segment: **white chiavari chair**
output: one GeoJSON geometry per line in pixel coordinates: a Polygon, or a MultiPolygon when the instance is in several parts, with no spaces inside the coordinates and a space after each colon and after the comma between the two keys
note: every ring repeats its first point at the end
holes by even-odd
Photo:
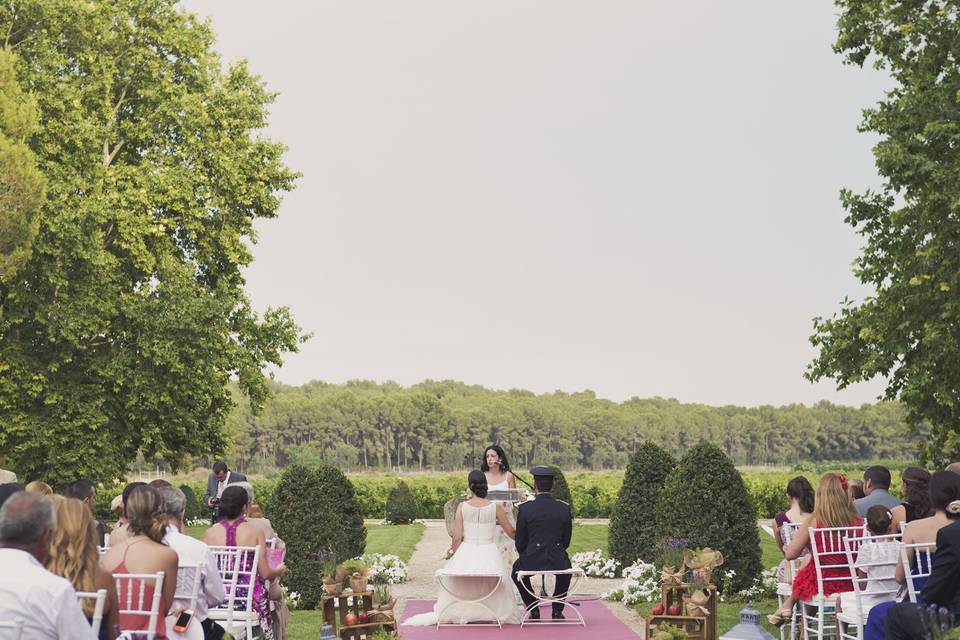
{"type": "Polygon", "coordinates": [[[91,620],[91,626],[95,633],[98,635],[103,617],[107,593],[107,589],[99,589],[95,592],[77,592],[76,595],[82,606],[83,599],[95,599],[94,611],[91,620]]]}
{"type": "Polygon", "coordinates": [[[919,602],[918,579],[926,579],[932,571],[932,564],[937,544],[925,543],[902,544],[900,553],[910,601],[915,603],[919,602]]]}
{"type": "MultiPolygon", "coordinates": [[[[784,543],[784,547],[787,547],[794,539],[798,530],[801,525],[799,523],[785,522],[781,529],[781,533],[784,543]]],[[[782,609],[785,600],[791,596],[792,592],[792,582],[778,582],[777,589],[778,607],[778,611],[782,609]]],[[[789,638],[795,638],[799,612],[799,607],[795,602],[791,615],[789,627],[789,638]]],[[[796,575],[798,564],[797,559],[788,561],[788,566],[791,576],[791,580],[796,575]]],[[[783,624],[780,628],[780,636],[781,640],[787,640],[787,625],[783,624]]]]}
{"type": "Polygon", "coordinates": [[[253,638],[253,628],[260,625],[259,615],[253,608],[254,583],[258,578],[259,547],[242,547],[210,546],[210,551],[213,555],[224,586],[227,598],[220,606],[209,608],[208,617],[223,624],[229,633],[231,626],[245,626],[247,638],[253,638]]]}
{"type": "Polygon", "coordinates": [[[864,627],[870,607],[880,602],[894,600],[899,587],[894,578],[900,542],[900,534],[887,535],[863,537],[862,543],[859,539],[845,538],[844,543],[848,566],[852,577],[853,595],[848,601],[856,606],[844,607],[843,611],[837,613],[838,632],[841,640],[864,640],[864,627]],[[889,559],[875,561],[865,560],[860,553],[864,550],[864,545],[871,543],[890,545],[889,559]],[[877,578],[877,573],[888,577],[877,578]],[[870,572],[874,573],[874,577],[869,577],[870,572]],[[860,572],[867,574],[861,577],[860,572]]]}
{"type": "Polygon", "coordinates": [[[119,602],[118,614],[120,618],[121,632],[131,632],[146,636],[146,640],[152,640],[156,637],[158,622],[161,614],[160,609],[160,603],[165,572],[161,571],[154,574],[113,573],[119,602]],[[146,619],[146,628],[126,628],[131,621],[141,617],[146,619]],[[153,586],[153,597],[147,598],[147,589],[151,582],[153,586]]]}
{"type": "Polygon", "coordinates": [[[851,582],[851,575],[846,553],[848,543],[855,554],[865,533],[863,525],[847,527],[827,528],[809,528],[810,543],[817,582],[817,593],[812,597],[799,603],[801,614],[800,618],[804,640],[810,640],[815,637],[819,640],[836,636],[836,596],[824,596],[825,585],[840,581],[851,582]]]}

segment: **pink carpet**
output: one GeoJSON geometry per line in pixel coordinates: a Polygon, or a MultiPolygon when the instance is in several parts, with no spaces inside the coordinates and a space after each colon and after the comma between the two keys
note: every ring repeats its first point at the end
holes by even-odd
{"type": "MultiPolygon", "coordinates": [[[[586,627],[575,625],[544,625],[528,624],[521,629],[520,625],[504,625],[502,630],[495,626],[443,626],[438,629],[434,626],[424,627],[402,626],[402,621],[411,616],[431,610],[435,600],[408,600],[401,617],[401,624],[398,628],[402,640],[458,640],[462,638],[468,640],[577,640],[588,637],[601,638],[605,640],[636,640],[638,636],[612,614],[601,601],[583,601],[579,609],[586,622],[586,627]]],[[[550,609],[546,607],[540,611],[544,617],[550,617],[550,609]]],[[[567,611],[567,618],[571,619],[571,614],[567,611]]]]}

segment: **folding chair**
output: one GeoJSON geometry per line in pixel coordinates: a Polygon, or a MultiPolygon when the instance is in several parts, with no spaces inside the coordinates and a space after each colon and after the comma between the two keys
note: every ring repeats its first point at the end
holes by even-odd
{"type": "Polygon", "coordinates": [[[899,550],[900,534],[866,537],[862,539],[844,539],[847,560],[852,578],[853,590],[856,607],[851,610],[844,609],[836,614],[840,640],[864,640],[864,627],[869,611],[868,603],[880,596],[880,600],[873,602],[873,604],[883,600],[893,601],[899,589],[892,577],[880,579],[864,577],[860,577],[858,570],[869,572],[869,569],[887,567],[891,577],[897,565],[897,558],[881,562],[864,562],[858,559],[858,553],[850,547],[862,548],[863,544],[869,542],[897,545],[895,552],[899,550]],[[894,582],[893,586],[885,587],[880,582],[894,582]]]}
{"type": "Polygon", "coordinates": [[[125,574],[117,573],[113,574],[119,601],[118,613],[120,621],[121,633],[131,632],[146,637],[145,640],[154,640],[156,636],[158,623],[161,613],[159,609],[165,572],[161,571],[154,574],[125,574]],[[153,582],[153,594],[151,600],[147,603],[146,592],[149,580],[153,582]],[[146,618],[142,623],[135,622],[139,618],[146,618]],[[139,625],[144,624],[145,628],[139,625]]]}
{"type": "Polygon", "coordinates": [[[253,628],[261,625],[259,615],[252,607],[255,583],[258,578],[259,547],[242,547],[210,546],[210,550],[213,555],[225,589],[226,599],[221,605],[209,609],[208,618],[216,621],[225,627],[242,626],[246,629],[246,638],[253,638],[253,628]]]}
{"type": "Polygon", "coordinates": [[[917,582],[920,578],[924,580],[931,574],[933,557],[935,553],[936,545],[929,543],[912,543],[901,545],[900,551],[908,592],[909,600],[914,603],[919,603],[919,590],[917,582]],[[911,559],[915,559],[915,564],[911,564],[911,559]]]}
{"type": "Polygon", "coordinates": [[[586,578],[585,572],[581,568],[573,567],[565,570],[538,570],[518,571],[516,575],[521,587],[535,598],[534,602],[525,609],[521,623],[521,628],[527,624],[545,625],[549,624],[560,625],[575,625],[586,626],[586,622],[579,611],[579,603],[567,603],[568,600],[581,580],[586,578]],[[545,592],[545,584],[542,584],[543,590],[538,593],[532,584],[532,576],[542,575],[544,582],[549,575],[555,578],[560,575],[571,575],[571,581],[567,588],[566,594],[560,597],[548,596],[545,592]],[[532,612],[539,609],[540,605],[553,605],[556,604],[572,605],[571,608],[577,619],[562,619],[558,620],[546,619],[536,620],[530,617],[532,612]],[[526,583],[522,580],[526,577],[531,577],[526,583]],[[529,582],[530,588],[526,588],[529,582]]]}
{"type": "Polygon", "coordinates": [[[16,621],[12,621],[0,622],[0,637],[4,640],[21,640],[23,631],[24,621],[20,620],[16,621]]]}
{"type": "Polygon", "coordinates": [[[854,554],[858,549],[866,529],[862,526],[831,528],[809,528],[810,540],[818,590],[812,598],[800,602],[801,620],[804,640],[809,640],[813,637],[823,640],[836,635],[836,596],[824,596],[824,585],[833,582],[851,582],[851,574],[847,559],[847,548],[843,540],[848,539],[854,554]]]}
{"type": "MultiPolygon", "coordinates": [[[[792,582],[778,582],[777,589],[778,607],[778,611],[782,609],[784,601],[792,595],[792,582]]],[[[784,546],[788,546],[794,539],[798,530],[801,525],[799,523],[785,522],[781,530],[784,540],[784,546]]],[[[795,638],[799,611],[798,603],[795,603],[791,614],[789,629],[789,638],[795,638]]],[[[796,559],[788,561],[792,577],[796,575],[798,563],[796,559]]],[[[787,625],[781,625],[780,630],[780,640],[786,640],[787,625]]]]}
{"type": "Polygon", "coordinates": [[[77,592],[76,595],[82,606],[82,600],[87,599],[95,599],[95,606],[91,622],[91,626],[95,634],[99,634],[107,593],[106,589],[100,589],[95,592],[77,592]]]}
{"type": "Polygon", "coordinates": [[[492,622],[471,622],[470,626],[491,626],[495,625],[502,629],[502,622],[497,614],[486,602],[496,591],[502,582],[503,575],[498,571],[473,572],[461,572],[443,568],[435,572],[439,586],[451,596],[451,600],[438,614],[436,627],[463,624],[456,622],[443,622],[445,612],[452,607],[460,605],[470,605],[486,609],[490,613],[492,622]],[[476,592],[467,595],[461,590],[465,583],[477,586],[476,592]]]}

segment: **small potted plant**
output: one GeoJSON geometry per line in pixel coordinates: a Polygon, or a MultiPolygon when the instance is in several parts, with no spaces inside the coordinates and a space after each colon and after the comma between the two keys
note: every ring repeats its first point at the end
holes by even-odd
{"type": "Polygon", "coordinates": [[[680,586],[682,582],[684,553],[686,545],[686,541],[679,539],[667,538],[663,540],[660,552],[660,563],[662,568],[661,575],[661,581],[664,586],[680,586]]]}
{"type": "Polygon", "coordinates": [[[707,617],[709,614],[708,606],[711,594],[707,587],[708,585],[700,578],[698,574],[694,573],[693,577],[688,583],[688,591],[689,595],[684,595],[683,599],[685,606],[685,611],[687,616],[696,617],[707,617]]]}
{"type": "Polygon", "coordinates": [[[369,569],[364,561],[360,558],[354,558],[344,562],[342,566],[350,589],[355,593],[364,593],[367,589],[367,581],[369,569]]]}
{"type": "Polygon", "coordinates": [[[385,584],[379,584],[375,586],[373,597],[374,603],[378,611],[389,611],[393,609],[396,601],[390,592],[389,587],[385,584]]]}
{"type": "Polygon", "coordinates": [[[320,551],[317,556],[321,564],[321,577],[324,593],[331,595],[339,595],[343,587],[343,575],[338,573],[338,566],[336,562],[336,556],[333,552],[325,551],[320,551]]]}

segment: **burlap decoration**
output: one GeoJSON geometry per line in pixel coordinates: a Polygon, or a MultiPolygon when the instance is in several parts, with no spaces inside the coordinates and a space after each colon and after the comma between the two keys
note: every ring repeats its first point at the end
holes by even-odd
{"type": "Polygon", "coordinates": [[[351,590],[355,593],[361,593],[367,591],[367,576],[366,572],[354,572],[349,580],[351,590]]]}
{"type": "Polygon", "coordinates": [[[724,558],[720,551],[713,550],[708,547],[698,550],[690,550],[688,549],[684,551],[684,565],[693,571],[694,577],[709,585],[711,575],[713,571],[724,563],[724,558]]]}
{"type": "Polygon", "coordinates": [[[693,617],[705,617],[709,616],[708,606],[710,598],[710,593],[704,589],[695,590],[692,595],[684,595],[683,600],[685,604],[686,615],[693,617]]]}
{"type": "Polygon", "coordinates": [[[683,583],[683,570],[676,570],[671,566],[663,565],[661,573],[661,577],[662,585],[666,587],[679,586],[683,583]]]}

